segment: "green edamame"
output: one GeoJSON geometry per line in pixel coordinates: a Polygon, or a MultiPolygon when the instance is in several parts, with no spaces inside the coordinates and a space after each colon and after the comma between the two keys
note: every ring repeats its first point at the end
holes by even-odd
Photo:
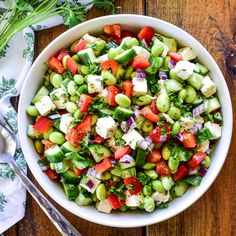
{"type": "Polygon", "coordinates": [[[169,191],[174,184],[174,182],[172,178],[173,177],[168,176],[164,176],[161,178],[162,184],[165,190],[169,191]]]}
{"type": "Polygon", "coordinates": [[[126,41],[125,43],[128,48],[132,48],[134,46],[138,46],[139,44],[138,40],[135,38],[131,38],[127,40],[126,41]]]}
{"type": "Polygon", "coordinates": [[[69,81],[68,86],[67,84],[67,89],[68,93],[72,96],[76,95],[77,89],[78,89],[76,84],[75,81],[69,81]]]}
{"type": "Polygon", "coordinates": [[[121,94],[117,94],[115,97],[115,100],[117,103],[118,104],[122,107],[126,107],[125,108],[130,106],[131,105],[131,101],[129,97],[125,95],[120,93],[121,94]]]}
{"type": "Polygon", "coordinates": [[[186,89],[182,89],[178,94],[178,98],[179,98],[183,100],[186,98],[187,94],[187,90],[186,89]]]}
{"type": "Polygon", "coordinates": [[[135,104],[141,106],[147,105],[151,103],[152,101],[152,96],[145,94],[147,95],[144,95],[140,96],[135,99],[135,104]]]}
{"type": "Polygon", "coordinates": [[[152,189],[161,193],[165,192],[164,191],[164,188],[161,180],[153,180],[151,181],[152,187],[152,189]]]}
{"type": "Polygon", "coordinates": [[[57,144],[63,144],[65,142],[65,138],[63,134],[59,132],[52,132],[49,136],[49,140],[54,143],[57,144]]]}
{"type": "Polygon", "coordinates": [[[147,196],[144,198],[144,208],[147,212],[151,212],[154,211],[155,207],[155,203],[153,199],[151,198],[153,197],[147,196]]]}
{"type": "Polygon", "coordinates": [[[151,132],[152,131],[154,127],[153,122],[150,121],[146,119],[143,123],[142,126],[142,130],[147,133],[151,132]]]}
{"type": "Polygon", "coordinates": [[[50,134],[54,131],[53,127],[51,127],[47,132],[43,134],[43,138],[45,139],[49,139],[50,134]]]}
{"type": "Polygon", "coordinates": [[[119,182],[121,178],[117,176],[113,175],[112,176],[112,180],[116,182],[119,182]]]}
{"type": "Polygon", "coordinates": [[[126,70],[124,77],[127,81],[129,78],[130,78],[133,71],[133,69],[130,65],[126,70]]]}
{"type": "Polygon", "coordinates": [[[35,140],[34,143],[35,151],[36,149],[37,153],[42,154],[44,151],[44,146],[40,140],[35,140]]]}
{"type": "Polygon", "coordinates": [[[164,67],[165,69],[169,69],[169,66],[168,65],[171,59],[169,56],[166,56],[164,60],[164,67]]]}
{"type": "Polygon", "coordinates": [[[74,77],[73,76],[75,82],[80,85],[84,83],[84,79],[82,75],[78,74],[75,74],[74,77]]]}
{"type": "Polygon", "coordinates": [[[101,75],[103,79],[107,86],[108,85],[112,85],[116,84],[116,79],[114,75],[108,70],[102,70],[101,75]]]}
{"type": "Polygon", "coordinates": [[[186,86],[187,95],[186,95],[185,99],[184,99],[186,103],[193,103],[197,96],[196,91],[192,86],[186,86]]]}
{"type": "Polygon", "coordinates": [[[211,160],[209,156],[206,156],[203,162],[203,166],[206,168],[209,168],[211,163],[211,160]]]}
{"type": "Polygon", "coordinates": [[[146,162],[142,168],[145,170],[149,170],[154,168],[156,165],[155,163],[147,162],[146,162]]]}
{"type": "Polygon", "coordinates": [[[75,96],[70,96],[70,101],[74,103],[75,103],[79,100],[79,96],[77,95],[73,95],[75,96]]]}
{"type": "Polygon", "coordinates": [[[77,90],[77,93],[78,95],[86,93],[88,93],[88,86],[85,84],[81,85],[77,90]]]}
{"type": "Polygon", "coordinates": [[[153,179],[153,180],[158,178],[158,173],[157,175],[156,171],[152,170],[145,170],[144,173],[149,177],[152,179],[153,179]]]}
{"type": "Polygon", "coordinates": [[[74,118],[79,120],[83,118],[84,114],[79,110],[77,110],[74,114],[74,118]]]}
{"type": "Polygon", "coordinates": [[[83,65],[80,66],[80,71],[85,75],[89,74],[89,66],[83,65]]]}
{"type": "Polygon", "coordinates": [[[154,44],[151,49],[151,53],[153,56],[157,56],[161,55],[164,50],[164,46],[161,44],[154,44]]]}
{"type": "Polygon", "coordinates": [[[111,177],[112,177],[110,172],[108,171],[104,172],[103,172],[100,178],[100,179],[105,181],[111,179],[111,177]]]}
{"type": "Polygon", "coordinates": [[[72,57],[72,58],[75,62],[79,62],[79,56],[76,54],[75,53],[72,57]]]}
{"type": "Polygon", "coordinates": [[[62,63],[65,68],[66,68],[66,60],[71,57],[69,55],[65,55],[62,60],[62,63]]]}
{"type": "Polygon", "coordinates": [[[65,105],[66,110],[70,113],[72,114],[76,112],[78,109],[76,104],[72,102],[67,102],[65,105]]]}
{"type": "Polygon", "coordinates": [[[178,134],[180,131],[181,125],[179,121],[177,121],[172,125],[171,130],[173,133],[178,134]]]}
{"type": "Polygon", "coordinates": [[[92,115],[92,127],[95,123],[96,125],[97,119],[98,121],[98,116],[94,115],[92,115]]]}
{"type": "Polygon", "coordinates": [[[179,118],[181,116],[181,112],[179,108],[175,107],[170,107],[170,108],[167,114],[171,117],[170,118],[174,119],[174,120],[179,118]]]}
{"type": "Polygon", "coordinates": [[[148,185],[145,185],[142,190],[142,191],[145,196],[150,196],[152,192],[152,188],[148,185]]]}
{"type": "Polygon", "coordinates": [[[37,109],[34,105],[31,105],[27,106],[26,110],[27,114],[34,117],[35,116],[39,116],[39,111],[37,109]]]}
{"type": "Polygon", "coordinates": [[[170,104],[170,100],[165,87],[164,88],[164,84],[163,86],[162,84],[160,94],[157,99],[156,102],[157,109],[162,112],[167,112],[169,110],[170,104]]]}
{"type": "Polygon", "coordinates": [[[59,88],[61,84],[63,79],[61,75],[54,72],[52,72],[50,76],[50,82],[55,88],[59,88]]]}
{"type": "Polygon", "coordinates": [[[96,190],[96,196],[98,200],[102,200],[106,199],[106,188],[104,184],[102,183],[100,184],[99,184],[96,190]]]}
{"type": "Polygon", "coordinates": [[[122,212],[126,212],[128,209],[128,207],[124,205],[122,206],[118,209],[122,212]]]}
{"type": "Polygon", "coordinates": [[[171,171],[172,170],[176,170],[178,168],[180,160],[179,162],[179,160],[177,156],[175,155],[171,155],[168,160],[168,165],[171,171]]]}
{"type": "Polygon", "coordinates": [[[162,155],[163,159],[168,160],[170,158],[171,152],[167,145],[165,145],[162,149],[162,155]]]}

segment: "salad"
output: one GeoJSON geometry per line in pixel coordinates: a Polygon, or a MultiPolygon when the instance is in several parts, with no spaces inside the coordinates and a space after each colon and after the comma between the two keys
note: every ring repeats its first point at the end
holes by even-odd
{"type": "Polygon", "coordinates": [[[27,114],[32,117],[33,124],[28,126],[27,136],[32,139],[36,150],[41,157],[38,163],[51,180],[61,184],[68,199],[75,202],[80,206],[95,205],[98,211],[105,213],[109,213],[113,210],[124,212],[128,210],[143,209],[148,212],[152,212],[157,208],[165,208],[173,199],[182,196],[190,186],[198,186],[210,165],[212,152],[215,142],[221,137],[222,121],[221,106],[216,94],[217,90],[216,86],[209,74],[208,68],[198,62],[196,53],[188,46],[181,47],[175,39],[160,34],[148,26],[143,27],[137,34],[121,29],[121,24],[105,25],[103,34],[94,36],[87,33],[77,40],[68,48],[62,49],[48,60],[48,68],[42,80],[43,84],[26,110],[27,114]]]}

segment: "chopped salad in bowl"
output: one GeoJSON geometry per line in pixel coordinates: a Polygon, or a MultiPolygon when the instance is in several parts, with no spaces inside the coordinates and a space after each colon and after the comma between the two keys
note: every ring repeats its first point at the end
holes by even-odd
{"type": "Polygon", "coordinates": [[[222,125],[223,121],[222,117],[221,106],[216,94],[217,90],[215,83],[209,75],[209,69],[197,61],[197,54],[189,47],[181,47],[176,39],[162,35],[149,26],[142,27],[137,34],[122,28],[120,24],[104,25],[104,31],[100,36],[87,33],[77,40],[68,48],[62,49],[48,60],[48,69],[42,80],[42,85],[25,111],[33,119],[33,124],[28,126],[27,135],[33,140],[36,151],[40,154],[41,158],[38,163],[51,180],[61,183],[67,198],[81,206],[94,205],[100,212],[109,213],[113,210],[118,210],[122,212],[135,209],[140,209],[151,212],[158,208],[166,208],[173,199],[181,196],[192,186],[199,186],[211,163],[211,156],[214,145],[221,136],[222,125]]]}

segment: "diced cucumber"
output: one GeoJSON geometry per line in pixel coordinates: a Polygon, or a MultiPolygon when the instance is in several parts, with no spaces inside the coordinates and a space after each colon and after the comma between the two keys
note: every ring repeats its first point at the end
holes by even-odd
{"type": "Polygon", "coordinates": [[[187,181],[188,184],[195,186],[199,186],[201,183],[203,177],[199,175],[195,175],[187,177],[186,181],[187,181]]]}
{"type": "Polygon", "coordinates": [[[65,142],[60,148],[63,153],[74,152],[78,152],[80,149],[80,147],[73,146],[73,145],[68,142],[65,142]]]}
{"type": "Polygon", "coordinates": [[[65,194],[68,199],[68,200],[72,201],[76,199],[78,195],[78,190],[77,186],[73,185],[75,184],[70,184],[63,181],[62,180],[63,187],[65,194]]]}
{"type": "Polygon", "coordinates": [[[79,206],[87,206],[91,204],[92,202],[91,194],[90,194],[86,192],[80,192],[78,196],[75,201],[79,206]]]}
{"type": "Polygon", "coordinates": [[[87,48],[78,52],[78,55],[80,59],[83,63],[83,64],[88,65],[92,64],[95,60],[96,58],[94,52],[92,48],[87,48]]]}
{"type": "Polygon", "coordinates": [[[120,167],[117,163],[110,171],[112,175],[116,176],[121,177],[121,172],[122,172],[120,167]]]}
{"type": "Polygon", "coordinates": [[[60,162],[54,163],[54,170],[58,173],[62,173],[66,171],[70,168],[70,162],[67,160],[62,160],[62,162],[60,162]]]}
{"type": "Polygon", "coordinates": [[[208,73],[209,69],[208,68],[204,66],[199,63],[196,63],[195,65],[194,72],[195,72],[204,76],[205,75],[208,73]]]}
{"type": "Polygon", "coordinates": [[[176,39],[172,38],[163,37],[163,43],[167,45],[169,49],[169,51],[171,51],[176,52],[177,50],[177,43],[176,39]]]}
{"type": "Polygon", "coordinates": [[[136,176],[136,168],[134,167],[130,168],[129,168],[121,171],[121,177],[123,178],[127,178],[131,177],[136,176]]]}
{"type": "Polygon", "coordinates": [[[218,121],[222,122],[223,120],[222,116],[220,112],[218,112],[214,114],[214,119],[218,121]]]}
{"type": "Polygon", "coordinates": [[[42,97],[47,96],[49,94],[49,90],[44,86],[43,85],[34,97],[32,101],[32,104],[36,104],[35,103],[40,101],[42,97]]]}
{"type": "Polygon", "coordinates": [[[30,137],[32,139],[37,139],[43,136],[42,135],[42,134],[36,131],[33,127],[33,125],[28,125],[27,132],[28,137],[30,137]]]}
{"type": "Polygon", "coordinates": [[[197,54],[189,47],[184,47],[179,50],[178,51],[179,54],[181,54],[183,60],[190,61],[196,58],[197,56],[197,54]]]}
{"type": "Polygon", "coordinates": [[[60,162],[62,161],[64,157],[64,153],[63,153],[58,145],[54,145],[45,151],[45,155],[50,162],[55,163],[60,162]]]}
{"type": "Polygon", "coordinates": [[[186,82],[195,88],[195,89],[200,90],[203,85],[203,76],[199,74],[195,73],[194,73],[185,81],[188,81],[186,82]]]}
{"type": "Polygon", "coordinates": [[[141,129],[142,125],[145,120],[145,117],[142,115],[140,114],[135,118],[136,128],[141,129]]]}
{"type": "Polygon", "coordinates": [[[193,102],[192,104],[198,106],[196,105],[201,105],[199,104],[203,103],[203,98],[201,94],[202,93],[197,92],[196,94],[196,98],[193,102]]]}
{"type": "Polygon", "coordinates": [[[76,168],[81,170],[84,169],[89,166],[90,162],[89,160],[85,158],[80,156],[80,155],[77,154],[75,158],[72,159],[72,162],[73,164],[76,168]]]}
{"type": "Polygon", "coordinates": [[[180,161],[184,161],[185,162],[190,160],[192,152],[191,154],[191,152],[186,150],[187,149],[181,148],[179,148],[178,151],[178,157],[180,161]]]}
{"type": "Polygon", "coordinates": [[[106,157],[107,157],[111,156],[111,152],[108,148],[103,145],[97,144],[93,144],[88,146],[89,150],[91,153],[93,157],[96,162],[100,162],[102,160],[106,157]]]}
{"type": "Polygon", "coordinates": [[[118,80],[120,77],[123,77],[126,71],[120,64],[116,72],[115,76],[118,80]]]}
{"type": "Polygon", "coordinates": [[[114,112],[113,117],[115,119],[119,121],[119,122],[124,121],[125,121],[130,117],[133,115],[133,111],[126,108],[118,107],[117,107],[114,112]]]}
{"type": "Polygon", "coordinates": [[[177,81],[177,80],[174,79],[170,79],[165,81],[165,86],[168,92],[174,91],[172,92],[177,92],[181,90],[182,90],[183,87],[182,84],[177,81]]]}
{"type": "Polygon", "coordinates": [[[64,178],[66,183],[70,183],[74,184],[79,183],[79,182],[81,178],[81,177],[75,174],[74,171],[70,170],[65,171],[67,172],[62,173],[62,177],[64,178]]]}
{"type": "Polygon", "coordinates": [[[138,148],[137,151],[136,161],[136,165],[139,167],[143,167],[145,163],[146,159],[146,151],[140,148],[138,148]]]}
{"type": "Polygon", "coordinates": [[[126,163],[121,161],[123,160],[121,159],[125,160],[124,159],[126,155],[125,156],[121,158],[119,162],[119,167],[120,165],[121,170],[127,169],[135,166],[135,164],[136,164],[134,159],[130,156],[129,157],[130,162],[126,163]]]}
{"type": "Polygon", "coordinates": [[[183,80],[175,74],[174,69],[171,69],[169,72],[169,76],[171,79],[175,79],[176,80],[180,83],[184,83],[184,80],[183,80]]]}
{"type": "Polygon", "coordinates": [[[208,101],[208,106],[206,112],[206,113],[210,113],[220,108],[221,106],[219,101],[218,98],[215,97],[206,101],[208,101]]]}
{"type": "Polygon", "coordinates": [[[112,116],[113,115],[113,111],[107,108],[103,108],[98,111],[101,117],[112,116]]]}
{"type": "Polygon", "coordinates": [[[137,54],[136,53],[134,49],[132,48],[130,49],[125,51],[119,55],[115,57],[115,60],[120,63],[123,64],[125,64],[132,60],[137,54]]]}
{"type": "Polygon", "coordinates": [[[176,182],[174,187],[173,188],[174,193],[176,197],[179,197],[183,195],[187,190],[189,186],[185,181],[178,181],[180,182],[176,182]]]}

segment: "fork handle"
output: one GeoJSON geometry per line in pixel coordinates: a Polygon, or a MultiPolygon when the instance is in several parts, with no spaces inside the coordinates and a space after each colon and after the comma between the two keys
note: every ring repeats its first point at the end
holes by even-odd
{"type": "Polygon", "coordinates": [[[15,162],[10,162],[12,163],[9,163],[11,167],[14,171],[19,177],[24,185],[28,191],[48,217],[58,230],[63,236],[82,236],[69,222],[52,204],[49,200],[45,198],[45,197],[36,187],[18,166],[15,162]]]}

